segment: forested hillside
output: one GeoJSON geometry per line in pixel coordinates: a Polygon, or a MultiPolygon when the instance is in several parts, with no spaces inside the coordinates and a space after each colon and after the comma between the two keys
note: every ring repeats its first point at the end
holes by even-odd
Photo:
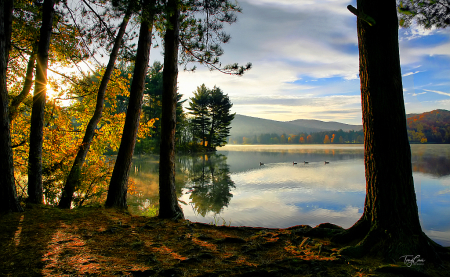
{"type": "MultiPolygon", "coordinates": [[[[262,119],[240,115],[236,115],[235,119],[232,123],[232,128],[229,143],[234,144],[301,144],[305,143],[309,144],[346,143],[363,143],[364,134],[362,130],[362,125],[351,125],[335,122],[325,122],[317,120],[302,120],[302,119],[286,122],[262,119]]],[[[450,112],[446,110],[434,110],[420,114],[413,114],[407,115],[407,120],[408,136],[410,143],[450,143],[450,112]]]]}
{"type": "Polygon", "coordinates": [[[432,111],[412,116],[407,118],[408,138],[411,143],[425,142],[432,143],[450,143],[450,111],[444,110],[434,110],[432,111]]]}

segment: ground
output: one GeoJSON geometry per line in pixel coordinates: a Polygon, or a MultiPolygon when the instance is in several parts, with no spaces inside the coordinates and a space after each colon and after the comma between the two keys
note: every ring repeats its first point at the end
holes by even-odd
{"type": "Polygon", "coordinates": [[[303,225],[282,229],[218,226],[211,224],[194,223],[187,220],[174,221],[131,215],[127,212],[97,207],[66,210],[43,206],[31,206],[22,213],[0,215],[0,276],[212,276],[386,276],[449,276],[450,256],[443,257],[444,263],[440,267],[426,261],[422,265],[418,263],[409,267],[401,260],[391,263],[373,258],[353,259],[342,256],[336,252],[345,245],[332,244],[327,237],[338,231],[337,227],[330,224],[322,224],[315,228],[303,225]]]}

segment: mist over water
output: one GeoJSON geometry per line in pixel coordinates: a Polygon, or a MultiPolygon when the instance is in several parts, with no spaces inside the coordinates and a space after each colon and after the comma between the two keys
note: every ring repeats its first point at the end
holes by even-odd
{"type": "MultiPolygon", "coordinates": [[[[304,224],[313,226],[325,222],[330,222],[346,228],[351,226],[361,217],[364,205],[365,193],[364,154],[362,145],[281,145],[247,146],[233,145],[221,148],[215,154],[177,156],[176,175],[177,193],[186,218],[192,221],[240,226],[276,227],[281,228],[304,224]]],[[[412,145],[412,166],[420,218],[423,230],[433,239],[444,246],[450,246],[450,156],[450,145],[412,145]]],[[[158,155],[153,155],[134,159],[132,178],[135,188],[135,194],[129,196],[129,202],[133,213],[142,213],[158,205],[158,155]]]]}

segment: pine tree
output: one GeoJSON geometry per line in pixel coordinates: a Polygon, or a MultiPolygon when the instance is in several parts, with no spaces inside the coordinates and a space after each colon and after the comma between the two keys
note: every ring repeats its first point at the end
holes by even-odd
{"type": "Polygon", "coordinates": [[[214,87],[210,94],[209,109],[210,116],[211,120],[209,135],[209,147],[214,149],[217,147],[225,145],[227,141],[231,127],[229,127],[235,115],[230,113],[231,106],[233,106],[228,96],[229,95],[224,94],[220,88],[214,87]]]}
{"type": "Polygon", "coordinates": [[[394,0],[385,1],[381,3],[367,0],[359,0],[357,9],[350,6],[349,10],[357,15],[358,44],[360,61],[361,91],[364,137],[364,148],[366,183],[366,196],[363,215],[355,224],[341,235],[336,236],[335,240],[343,242],[359,240],[357,245],[344,248],[339,252],[344,255],[357,257],[367,255],[380,256],[385,259],[397,260],[402,256],[411,253],[432,262],[438,262],[435,250],[441,248],[424,234],[420,225],[412,172],[410,147],[408,142],[401,75],[398,38],[398,24],[394,0]],[[388,131],[392,139],[386,140],[385,135],[388,131]]]}
{"type": "Polygon", "coordinates": [[[206,136],[208,128],[210,124],[210,119],[208,110],[210,98],[210,91],[206,87],[204,83],[199,87],[197,89],[194,93],[194,97],[191,97],[188,110],[192,111],[188,113],[194,116],[191,123],[194,130],[194,136],[199,139],[204,147],[206,146],[206,136]]]}

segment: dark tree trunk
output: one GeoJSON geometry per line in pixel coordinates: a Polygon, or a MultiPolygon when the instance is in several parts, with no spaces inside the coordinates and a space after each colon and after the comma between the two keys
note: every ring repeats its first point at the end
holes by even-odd
{"type": "Polygon", "coordinates": [[[7,65],[8,61],[11,36],[12,19],[13,1],[5,0],[0,0],[0,125],[0,208],[0,213],[22,211],[22,209],[18,202],[14,176],[13,153],[11,146],[10,126],[8,106],[9,102],[8,97],[6,71],[7,73],[7,65]]]}
{"type": "Polygon", "coordinates": [[[216,116],[217,115],[213,114],[211,116],[211,125],[209,135],[208,148],[216,149],[215,148],[215,146],[213,146],[213,137],[215,133],[216,116]]]}
{"type": "Polygon", "coordinates": [[[180,13],[176,0],[168,0],[166,10],[168,23],[164,39],[165,53],[164,58],[163,81],[162,113],[161,122],[161,137],[160,152],[159,175],[159,218],[168,218],[173,219],[184,218],[183,212],[178,203],[175,186],[175,141],[176,121],[177,85],[178,63],[179,27],[179,19],[180,13]]]}
{"type": "Polygon", "coordinates": [[[145,4],[143,11],[143,17],[140,29],[139,39],[134,71],[126,117],[121,142],[109,187],[107,198],[105,206],[126,209],[127,207],[126,196],[127,198],[128,179],[139,125],[145,80],[147,72],[151,46],[152,32],[155,2],[154,0],[149,3],[145,4]]]}
{"type": "Polygon", "coordinates": [[[54,12],[54,0],[45,0],[43,6],[43,17],[38,46],[36,77],[31,118],[30,139],[30,143],[28,167],[28,202],[38,204],[43,202],[42,169],[42,153],[43,135],[44,115],[46,96],[47,72],[50,40],[51,36],[54,12]]]}
{"type": "Polygon", "coordinates": [[[435,252],[429,245],[433,244],[423,233],[420,224],[412,174],[411,153],[407,135],[398,43],[398,25],[396,9],[396,4],[394,0],[380,2],[363,0],[358,2],[358,12],[363,12],[374,19],[376,24],[371,26],[365,21],[358,19],[358,39],[359,47],[361,92],[364,136],[365,158],[366,194],[364,213],[359,221],[342,235],[335,238],[337,241],[360,240],[356,246],[342,249],[341,254],[353,256],[373,255],[397,261],[404,255],[418,255],[422,257],[434,258],[435,252]],[[385,138],[389,133],[389,139],[385,138]]]}
{"type": "Polygon", "coordinates": [[[80,145],[70,172],[68,176],[63,190],[61,199],[59,203],[59,208],[70,208],[71,206],[74,191],[80,182],[82,167],[84,163],[95,133],[97,126],[101,119],[104,106],[104,103],[107,86],[110,79],[122,40],[124,34],[131,14],[130,8],[126,13],[117,35],[115,41],[110,57],[109,61],[102,79],[98,92],[96,106],[94,113],[87,126],[82,144],[80,145]]]}
{"type": "Polygon", "coordinates": [[[19,106],[29,94],[31,90],[33,82],[33,74],[35,66],[36,57],[35,48],[37,47],[33,47],[33,54],[32,52],[30,56],[27,65],[27,71],[26,73],[24,85],[22,90],[20,94],[15,97],[11,102],[9,113],[10,120],[13,121],[14,119],[17,115],[19,110],[18,109],[19,106]]]}

